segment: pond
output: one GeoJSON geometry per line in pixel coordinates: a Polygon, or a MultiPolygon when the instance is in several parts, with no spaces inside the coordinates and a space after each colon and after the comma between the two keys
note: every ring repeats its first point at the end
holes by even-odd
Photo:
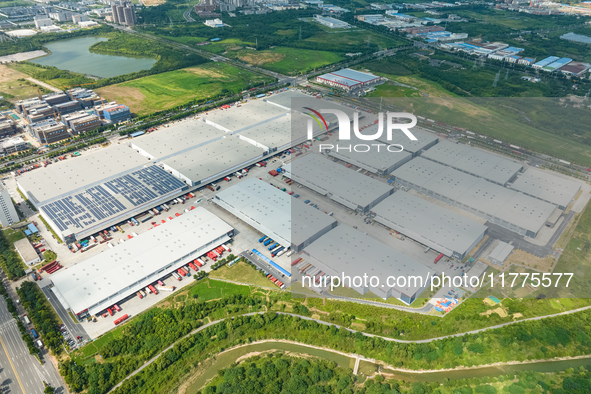
{"type": "Polygon", "coordinates": [[[107,78],[139,71],[150,69],[157,60],[151,58],[131,57],[91,53],[88,48],[98,42],[105,41],[108,39],[101,37],[82,37],[78,38],[56,41],[45,44],[52,54],[30,61],[40,65],[53,66],[60,69],[103,78],[107,78]]]}

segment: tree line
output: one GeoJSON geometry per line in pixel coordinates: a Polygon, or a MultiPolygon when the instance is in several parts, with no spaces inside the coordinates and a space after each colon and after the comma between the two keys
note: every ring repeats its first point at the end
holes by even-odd
{"type": "Polygon", "coordinates": [[[6,274],[9,280],[15,280],[24,276],[25,272],[23,268],[23,263],[20,257],[14,249],[12,244],[8,241],[3,231],[0,231],[0,266],[6,274]]]}
{"type": "MultiPolygon", "coordinates": [[[[443,339],[427,343],[395,343],[349,331],[290,316],[268,312],[254,316],[239,316],[210,327],[177,343],[140,374],[126,381],[116,392],[137,394],[165,391],[178,383],[187,367],[236,345],[264,339],[285,339],[359,354],[381,360],[396,367],[435,369],[486,364],[493,362],[519,361],[586,354],[591,350],[591,312],[584,312],[536,321],[523,322],[478,334],[443,339]]],[[[206,317],[236,315],[275,307],[273,299],[257,295],[244,296],[235,295],[210,302],[188,299],[184,303],[166,308],[156,308],[137,317],[104,342],[99,351],[104,362],[77,364],[70,360],[62,364],[62,373],[73,391],[77,392],[88,389],[93,394],[106,392],[144,362],[200,325],[206,317]]],[[[294,313],[309,314],[308,308],[294,301],[294,313]]]]}
{"type": "Polygon", "coordinates": [[[52,307],[46,297],[38,286],[32,282],[24,281],[16,291],[32,323],[42,338],[46,346],[51,350],[52,354],[56,355],[61,353],[63,339],[59,330],[57,317],[52,307]]]}

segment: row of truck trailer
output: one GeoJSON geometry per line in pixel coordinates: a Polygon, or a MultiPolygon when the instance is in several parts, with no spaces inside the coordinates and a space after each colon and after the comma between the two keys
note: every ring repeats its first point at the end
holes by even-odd
{"type": "MultiPolygon", "coordinates": [[[[172,272],[171,276],[179,281],[181,281],[183,277],[191,277],[191,271],[197,273],[199,269],[206,265],[209,256],[214,262],[226,252],[231,252],[231,249],[225,244],[223,244],[206,253],[207,254],[192,261],[172,272]]],[[[161,291],[172,292],[176,290],[176,286],[167,286],[159,279],[155,284],[151,284],[135,293],[141,299],[145,298],[150,293],[157,295],[161,291]]],[[[111,307],[102,315],[107,318],[107,313],[111,316],[113,316],[115,312],[121,311],[121,308],[116,304],[111,307]]],[[[115,325],[117,325],[128,318],[128,314],[114,321],[115,325]]]]}
{"type": "MultiPolygon", "coordinates": [[[[271,252],[271,256],[274,257],[278,257],[287,252],[290,248],[286,248],[281,245],[277,242],[275,242],[272,238],[267,236],[264,236],[259,239],[259,243],[262,243],[271,252]]],[[[291,251],[290,253],[287,255],[291,255],[291,251]]]]}
{"type": "Polygon", "coordinates": [[[299,271],[302,276],[306,276],[311,277],[313,281],[318,285],[322,279],[326,276],[326,281],[330,280],[330,276],[329,276],[324,272],[322,270],[318,269],[310,263],[306,263],[305,259],[299,257],[291,262],[291,266],[295,268],[299,271]]]}

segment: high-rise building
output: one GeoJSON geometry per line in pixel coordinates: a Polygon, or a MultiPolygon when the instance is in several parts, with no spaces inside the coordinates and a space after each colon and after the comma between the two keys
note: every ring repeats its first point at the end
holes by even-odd
{"type": "Polygon", "coordinates": [[[125,23],[127,26],[131,26],[135,25],[135,11],[132,4],[129,5],[123,9],[124,13],[124,17],[125,23]]]}
{"type": "Polygon", "coordinates": [[[125,1],[119,4],[113,4],[111,10],[112,8],[112,15],[114,23],[130,26],[134,25],[136,20],[135,17],[135,8],[131,2],[125,1]]]}
{"type": "Polygon", "coordinates": [[[114,23],[119,24],[120,22],[118,16],[118,9],[119,5],[115,4],[112,4],[112,8],[111,6],[113,21],[114,23]]]}
{"type": "Polygon", "coordinates": [[[3,227],[9,226],[19,221],[19,218],[15,208],[8,191],[4,186],[0,186],[0,222],[3,227]]]}

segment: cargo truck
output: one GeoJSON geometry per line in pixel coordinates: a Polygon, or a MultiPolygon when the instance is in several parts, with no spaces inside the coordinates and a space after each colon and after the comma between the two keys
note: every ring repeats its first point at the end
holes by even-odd
{"type": "Polygon", "coordinates": [[[301,257],[298,257],[298,258],[294,260],[291,264],[291,266],[294,266],[299,263],[303,260],[301,257]]]}
{"type": "Polygon", "coordinates": [[[267,236],[264,236],[259,239],[259,243],[260,243],[264,242],[267,238],[267,236]]]}
{"type": "Polygon", "coordinates": [[[196,263],[198,267],[203,267],[201,266],[205,265],[205,263],[201,258],[197,258],[199,259],[196,259],[196,263]]]}
{"type": "Polygon", "coordinates": [[[159,285],[157,286],[158,290],[165,291],[173,292],[173,291],[177,288],[173,286],[171,287],[167,286],[163,286],[159,285]]]}
{"type": "Polygon", "coordinates": [[[143,294],[142,296],[141,292],[138,291],[136,294],[141,300],[143,298],[143,294]]]}
{"type": "Polygon", "coordinates": [[[126,314],[122,316],[114,321],[114,324],[117,325],[124,321],[128,319],[130,317],[126,314]]]}
{"type": "Polygon", "coordinates": [[[175,272],[174,273],[173,271],[172,276],[179,281],[182,280],[180,276],[175,272]]]}
{"type": "Polygon", "coordinates": [[[268,247],[269,252],[270,251],[277,247],[279,245],[278,243],[274,243],[274,244],[268,247]]]}
{"type": "Polygon", "coordinates": [[[272,242],[274,241],[270,238],[268,239],[264,242],[263,243],[264,246],[267,246],[272,242]]]}
{"type": "Polygon", "coordinates": [[[150,285],[148,286],[150,290],[151,290],[153,294],[157,295],[158,293],[158,292],[154,286],[150,285]]]}
{"type": "Polygon", "coordinates": [[[24,314],[23,319],[26,325],[27,323],[27,325],[31,324],[30,320],[26,314],[25,316],[24,314]]]}
{"type": "Polygon", "coordinates": [[[114,304],[113,307],[117,312],[120,312],[121,310],[121,308],[116,304],[114,304]]]}
{"type": "Polygon", "coordinates": [[[286,252],[286,249],[284,249],[277,251],[276,256],[276,257],[280,257],[282,255],[286,252]]]}
{"type": "Polygon", "coordinates": [[[284,247],[281,247],[277,249],[272,252],[271,256],[274,257],[278,256],[278,253],[282,252],[284,249],[284,247]]]}
{"type": "Polygon", "coordinates": [[[35,339],[39,338],[39,334],[37,332],[34,328],[31,328],[31,332],[33,336],[34,340],[35,339]]]}
{"type": "Polygon", "coordinates": [[[435,264],[439,261],[445,256],[443,255],[445,254],[441,253],[435,258],[434,262],[435,264]]]}
{"type": "Polygon", "coordinates": [[[231,249],[225,244],[223,244],[222,247],[223,248],[228,252],[231,252],[231,249]]]}

